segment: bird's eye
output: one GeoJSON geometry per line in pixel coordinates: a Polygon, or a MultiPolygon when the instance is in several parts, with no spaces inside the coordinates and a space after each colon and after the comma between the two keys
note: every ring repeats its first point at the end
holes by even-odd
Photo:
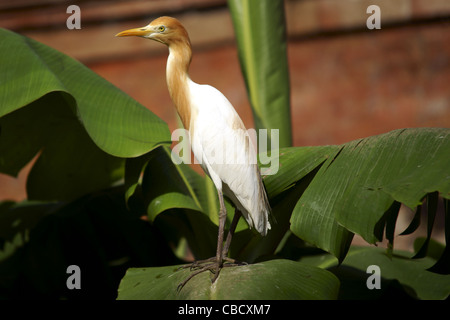
{"type": "Polygon", "coordinates": [[[159,32],[164,32],[165,31],[165,27],[163,26],[159,26],[158,29],[159,32]]]}

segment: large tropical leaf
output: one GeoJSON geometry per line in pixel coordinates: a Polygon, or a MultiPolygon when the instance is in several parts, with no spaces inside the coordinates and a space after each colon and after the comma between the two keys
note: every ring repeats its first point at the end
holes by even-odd
{"type": "Polygon", "coordinates": [[[295,207],[291,220],[293,232],[307,241],[334,254],[338,259],[343,259],[348,249],[352,231],[359,234],[370,243],[381,241],[378,224],[396,201],[413,208],[420,204],[426,194],[437,191],[445,198],[450,198],[450,171],[447,163],[450,158],[450,130],[437,128],[418,128],[397,130],[384,134],[350,142],[341,146],[339,150],[325,162],[295,207]]]}
{"type": "Polygon", "coordinates": [[[286,36],[286,30],[284,8],[284,0],[229,0],[228,2],[234,26],[238,47],[240,62],[246,85],[253,113],[256,129],[279,129],[279,147],[289,147],[292,143],[291,130],[289,73],[287,61],[286,36]]]}
{"type": "Polygon", "coordinates": [[[4,29],[0,29],[0,35],[2,39],[0,46],[0,63],[2,74],[0,81],[0,117],[23,107],[51,92],[57,91],[66,93],[63,97],[65,101],[60,103],[59,107],[69,107],[79,119],[96,145],[109,154],[120,157],[129,157],[138,156],[150,150],[162,142],[170,142],[170,136],[167,124],[123,92],[73,59],[45,45],[33,40],[4,29]]]}
{"type": "Polygon", "coordinates": [[[143,182],[142,187],[145,198],[149,200],[147,212],[152,221],[157,215],[166,210],[173,208],[184,208],[193,210],[202,211],[202,207],[194,191],[192,186],[187,179],[186,175],[181,170],[181,165],[177,166],[170,160],[170,148],[160,147],[150,153],[151,156],[144,172],[143,182]]]}
{"type": "MultiPolygon", "coordinates": [[[[305,176],[315,169],[324,162],[338,150],[339,150],[339,146],[318,146],[316,147],[298,147],[282,148],[272,152],[272,157],[271,161],[277,164],[278,168],[276,174],[272,174],[264,176],[263,179],[269,198],[273,198],[292,186],[305,176]]],[[[263,170],[264,166],[261,165],[263,170]]]]}
{"type": "Polygon", "coordinates": [[[314,267],[288,260],[273,260],[251,265],[227,268],[223,269],[215,283],[211,285],[210,272],[201,273],[190,280],[181,290],[177,290],[177,286],[190,274],[189,269],[179,270],[179,266],[172,266],[156,268],[133,268],[128,270],[119,287],[118,294],[118,299],[126,300],[175,299],[205,299],[220,300],[225,299],[242,300],[265,299],[269,300],[290,299],[294,300],[305,299],[336,299],[339,287],[339,281],[330,272],[314,267]]]}
{"type": "Polygon", "coordinates": [[[429,257],[411,260],[413,253],[395,250],[391,258],[388,256],[383,248],[365,247],[352,247],[343,263],[339,266],[337,259],[329,254],[307,257],[300,260],[304,263],[320,267],[332,271],[341,281],[340,299],[372,299],[390,295],[390,290],[396,290],[396,295],[401,293],[395,288],[399,285],[404,290],[403,294],[408,295],[416,299],[446,299],[450,293],[450,276],[433,273],[426,270],[435,263],[436,259],[429,257]],[[380,288],[369,290],[367,286],[367,280],[371,274],[367,272],[368,266],[375,266],[379,267],[380,275],[380,288]]]}
{"type": "Polygon", "coordinates": [[[133,157],[149,151],[158,145],[170,140],[169,131],[166,124],[143,106],[75,60],[49,47],[30,39],[0,28],[0,66],[2,73],[0,80],[0,172],[15,176],[31,159],[40,154],[30,173],[27,183],[27,191],[29,199],[52,200],[73,199],[80,195],[109,186],[123,176],[124,161],[118,157],[133,157]]]}

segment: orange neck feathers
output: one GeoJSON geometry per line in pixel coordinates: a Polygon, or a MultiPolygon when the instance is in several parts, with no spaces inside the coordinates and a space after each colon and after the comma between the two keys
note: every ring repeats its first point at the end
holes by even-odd
{"type": "Polygon", "coordinates": [[[189,80],[190,82],[188,71],[192,57],[192,51],[190,41],[186,31],[182,26],[179,30],[178,36],[171,39],[170,43],[167,43],[170,52],[167,63],[166,74],[167,83],[170,95],[174,103],[183,124],[186,130],[189,130],[191,118],[190,98],[189,87],[189,80]]]}

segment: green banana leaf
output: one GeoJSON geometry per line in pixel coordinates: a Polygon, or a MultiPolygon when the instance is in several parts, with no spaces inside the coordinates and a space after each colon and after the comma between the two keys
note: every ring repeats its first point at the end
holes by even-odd
{"type": "MultiPolygon", "coordinates": [[[[326,254],[308,257],[301,259],[301,262],[326,269],[334,273],[341,281],[341,287],[339,299],[375,299],[380,298],[384,295],[388,296],[390,290],[395,290],[399,283],[403,292],[396,290],[397,298],[408,296],[412,298],[429,300],[446,299],[450,293],[450,276],[437,274],[426,270],[437,261],[431,257],[426,257],[416,260],[411,260],[413,253],[398,250],[394,251],[393,257],[388,256],[383,248],[365,247],[352,247],[343,263],[339,266],[337,259],[330,254],[326,254]],[[380,288],[369,290],[366,284],[368,279],[372,274],[367,272],[368,267],[373,265],[379,267],[380,275],[380,288]]],[[[440,246],[435,243],[434,246],[440,246]]]]}
{"type": "Polygon", "coordinates": [[[170,208],[184,208],[193,210],[202,211],[202,207],[191,185],[184,174],[181,171],[181,165],[176,165],[171,161],[169,148],[160,147],[151,152],[152,157],[146,167],[144,174],[142,186],[144,197],[151,200],[147,208],[147,213],[152,222],[158,214],[170,208]]]}
{"type": "Polygon", "coordinates": [[[31,39],[19,35],[1,28],[0,33],[2,37],[0,59],[2,70],[0,90],[0,116],[4,115],[23,107],[51,92],[58,91],[66,93],[64,98],[97,146],[109,154],[120,157],[135,157],[147,152],[163,142],[167,143],[171,140],[167,124],[123,92],[73,59],[51,48],[31,39]]]}
{"type": "Polygon", "coordinates": [[[229,0],[228,4],[232,18],[237,41],[240,63],[251,105],[256,129],[279,129],[279,147],[288,147],[292,145],[292,135],[290,111],[290,94],[289,73],[287,59],[286,27],[284,9],[284,1],[280,0],[229,0]]]}
{"type": "Polygon", "coordinates": [[[173,266],[153,268],[133,268],[129,269],[120,284],[118,291],[118,300],[149,300],[156,299],[160,300],[173,299],[188,300],[192,299],[231,300],[253,300],[257,299],[272,300],[301,300],[336,299],[339,288],[339,280],[331,273],[319,268],[288,260],[273,260],[245,266],[224,268],[221,272],[215,283],[211,286],[210,273],[205,271],[191,279],[181,290],[177,290],[177,286],[190,274],[189,269],[178,270],[180,266],[173,266]]]}
{"type": "Polygon", "coordinates": [[[159,145],[170,142],[170,135],[167,124],[123,92],[73,59],[55,50],[36,41],[4,29],[0,29],[0,67],[2,74],[0,81],[0,172],[16,176],[21,169],[37,155],[38,159],[31,172],[27,185],[28,199],[51,200],[71,199],[94,190],[109,186],[123,176],[124,161],[120,157],[135,157],[145,153],[159,145]]]}
{"type": "MultiPolygon", "coordinates": [[[[381,240],[379,225],[395,201],[402,203],[413,209],[422,203],[423,198],[429,193],[438,192],[446,199],[450,199],[450,173],[448,163],[450,156],[450,130],[438,128],[418,128],[397,130],[384,134],[361,139],[344,144],[322,166],[296,205],[291,218],[291,229],[297,236],[333,254],[341,260],[345,257],[353,233],[359,234],[371,244],[381,240]]],[[[391,223],[395,223],[395,218],[391,223]]]]}

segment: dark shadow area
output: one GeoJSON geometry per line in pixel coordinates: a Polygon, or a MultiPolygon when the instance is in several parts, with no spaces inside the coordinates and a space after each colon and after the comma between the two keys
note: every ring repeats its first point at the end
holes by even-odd
{"type": "MultiPolygon", "coordinates": [[[[170,265],[179,262],[160,232],[150,224],[128,210],[123,199],[123,191],[115,190],[106,191],[83,197],[75,201],[56,208],[49,206],[54,211],[43,217],[29,233],[29,239],[24,246],[20,247],[7,259],[0,263],[0,299],[116,299],[118,286],[127,269],[131,267],[144,267],[170,265]],[[71,265],[77,265],[80,269],[80,289],[67,289],[66,280],[73,274],[66,270],[71,265]]],[[[30,203],[24,210],[32,217],[35,211],[42,210],[42,205],[30,203]]],[[[1,212],[0,216],[5,216],[6,212],[1,212]]],[[[7,242],[3,239],[3,245],[7,242]]]]}
{"type": "Polygon", "coordinates": [[[412,297],[417,296],[412,288],[405,288],[396,280],[392,280],[381,277],[380,282],[380,289],[372,288],[374,289],[369,289],[367,285],[367,280],[369,276],[366,272],[352,267],[342,265],[337,267],[333,267],[328,270],[335,274],[340,279],[341,283],[339,295],[338,299],[343,300],[413,300],[412,297]]]}

